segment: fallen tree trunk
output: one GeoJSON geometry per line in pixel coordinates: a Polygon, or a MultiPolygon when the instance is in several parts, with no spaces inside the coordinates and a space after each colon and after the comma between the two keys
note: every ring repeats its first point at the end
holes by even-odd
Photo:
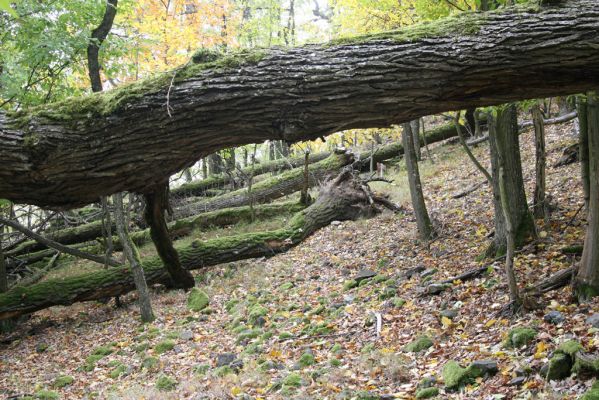
{"type": "MultiPolygon", "coordinates": [[[[350,171],[346,170],[322,189],[318,198],[311,206],[296,214],[284,228],[272,231],[252,233],[203,241],[197,240],[190,245],[178,249],[181,265],[187,269],[199,269],[212,265],[239,260],[271,255],[285,251],[301,242],[315,231],[335,220],[345,220],[374,215],[379,209],[371,201],[377,202],[377,197],[367,192],[363,183],[355,179],[350,171]]],[[[116,267],[69,278],[48,280],[28,287],[17,287],[0,295],[0,320],[9,318],[43,309],[55,305],[68,305],[76,302],[92,300],[124,294],[134,289],[133,279],[129,267],[116,267]]],[[[148,283],[168,282],[169,276],[158,257],[143,261],[144,272],[148,283]]]]}
{"type": "MultiPolygon", "coordinates": [[[[237,174],[233,172],[230,174],[222,174],[211,176],[206,179],[199,180],[186,183],[174,189],[172,189],[170,193],[173,198],[196,196],[205,196],[210,189],[221,188],[232,182],[237,174]]],[[[253,166],[249,166],[241,169],[241,176],[252,177],[271,172],[283,171],[300,167],[304,164],[304,156],[286,159],[284,158],[258,163],[253,166]]],[[[322,152],[310,155],[310,163],[315,163],[323,160],[328,157],[331,153],[322,152]]]]}
{"type": "Polygon", "coordinates": [[[220,149],[271,139],[293,141],[313,139],[346,129],[384,127],[444,111],[494,105],[518,100],[580,93],[599,84],[599,2],[592,0],[565,0],[541,6],[533,5],[514,7],[486,13],[465,13],[445,19],[396,31],[289,49],[254,50],[221,56],[207,51],[198,52],[190,63],[178,69],[114,90],[14,113],[0,112],[0,192],[4,198],[17,202],[57,208],[72,208],[97,201],[100,197],[123,191],[143,192],[199,159],[220,149]]]}
{"type": "MultiPolygon", "coordinates": [[[[299,212],[306,207],[296,202],[285,202],[279,203],[260,205],[254,206],[253,213],[249,206],[225,209],[205,213],[171,222],[168,225],[169,232],[172,239],[177,239],[191,234],[193,230],[205,230],[210,228],[223,227],[243,222],[250,222],[255,219],[259,220],[270,218],[276,216],[299,212]]],[[[26,264],[30,264],[51,256],[56,252],[51,249],[47,249],[27,254],[21,255],[16,254],[18,260],[22,261],[26,264]]],[[[135,245],[141,246],[151,241],[150,230],[145,229],[140,231],[130,233],[130,236],[135,245]]],[[[77,248],[83,248],[87,251],[93,253],[101,253],[105,247],[95,241],[88,241],[79,243],[71,243],[77,248]]],[[[120,251],[122,248],[120,240],[118,236],[113,236],[112,240],[115,251],[120,251]]],[[[98,236],[102,233],[98,231],[98,236]]]]}
{"type": "MultiPolygon", "coordinates": [[[[176,208],[174,217],[178,219],[208,211],[224,208],[239,207],[245,205],[263,203],[274,200],[301,190],[305,184],[303,168],[296,168],[281,174],[253,184],[251,194],[244,188],[225,194],[216,198],[204,199],[176,208]]],[[[353,159],[348,153],[332,154],[323,160],[308,166],[308,186],[312,187],[332,176],[338,174],[341,168],[349,164],[353,159]]],[[[371,156],[374,162],[382,162],[403,154],[403,145],[399,143],[392,143],[381,147],[371,152],[362,153],[359,160],[354,163],[354,167],[359,170],[367,170],[371,156]]],[[[426,140],[429,144],[448,139],[457,135],[457,131],[454,124],[446,124],[430,130],[426,134],[426,140]]],[[[420,138],[421,142],[424,143],[424,139],[420,138]]]]}

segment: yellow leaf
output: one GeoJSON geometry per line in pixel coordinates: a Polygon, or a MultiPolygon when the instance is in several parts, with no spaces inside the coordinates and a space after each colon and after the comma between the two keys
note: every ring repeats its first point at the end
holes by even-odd
{"type": "Polygon", "coordinates": [[[442,324],[444,328],[448,328],[452,326],[452,320],[444,316],[441,319],[442,324]]]}
{"type": "Polygon", "coordinates": [[[492,319],[488,321],[485,325],[486,328],[488,328],[495,324],[496,323],[496,319],[492,319]]]}
{"type": "Polygon", "coordinates": [[[544,357],[545,357],[546,353],[547,345],[543,342],[539,342],[537,345],[536,350],[534,356],[535,359],[540,359],[544,357]]]}
{"type": "Polygon", "coordinates": [[[231,393],[233,396],[237,396],[243,393],[242,389],[236,386],[231,389],[231,393]]]}

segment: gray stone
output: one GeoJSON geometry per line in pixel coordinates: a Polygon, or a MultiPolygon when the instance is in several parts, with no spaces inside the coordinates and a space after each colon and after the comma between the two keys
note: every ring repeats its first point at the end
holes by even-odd
{"type": "Polygon", "coordinates": [[[424,267],[419,265],[404,272],[403,274],[403,278],[408,279],[412,278],[414,276],[419,274],[424,271],[425,271],[425,268],[424,267]]]}
{"type": "Polygon", "coordinates": [[[231,353],[224,353],[217,355],[216,362],[216,367],[228,366],[229,365],[235,361],[237,357],[235,354],[231,353]]]}
{"type": "Polygon", "coordinates": [[[185,330],[180,333],[180,338],[183,340],[192,340],[194,336],[192,331],[190,330],[185,330]]]}
{"type": "Polygon", "coordinates": [[[527,378],[524,376],[518,376],[509,381],[508,386],[520,386],[525,383],[525,382],[527,378]]]}
{"type": "Polygon", "coordinates": [[[455,310],[447,309],[440,311],[440,315],[447,318],[452,319],[456,318],[458,314],[459,313],[455,310]]]}
{"type": "Polygon", "coordinates": [[[259,327],[263,327],[266,323],[266,319],[262,316],[260,316],[256,318],[253,325],[259,327]]]}
{"type": "Polygon", "coordinates": [[[374,271],[366,269],[360,270],[353,279],[357,282],[359,283],[364,280],[373,278],[378,274],[374,271]]]}
{"type": "Polygon", "coordinates": [[[599,330],[599,313],[595,313],[586,319],[586,323],[591,325],[595,328],[598,328],[599,330]]]}
{"type": "Polygon", "coordinates": [[[492,360],[476,360],[470,364],[469,368],[472,376],[476,377],[483,376],[493,376],[499,371],[498,366],[496,361],[492,360]]]}
{"type": "Polygon", "coordinates": [[[565,317],[564,316],[561,312],[554,310],[546,314],[543,318],[545,322],[556,325],[564,322],[565,321],[565,317]]]}
{"type": "Polygon", "coordinates": [[[429,285],[426,288],[426,294],[433,295],[439,294],[443,292],[449,287],[445,284],[440,284],[434,283],[429,285]]]}

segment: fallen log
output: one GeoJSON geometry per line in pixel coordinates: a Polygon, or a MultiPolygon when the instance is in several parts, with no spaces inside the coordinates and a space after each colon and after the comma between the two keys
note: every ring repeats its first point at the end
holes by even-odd
{"type": "MultiPolygon", "coordinates": [[[[349,220],[378,213],[377,198],[368,192],[364,183],[355,178],[350,170],[346,170],[323,188],[314,204],[296,214],[284,228],[271,231],[250,233],[204,241],[196,240],[189,245],[177,249],[183,267],[190,270],[233,261],[272,255],[285,251],[298,244],[315,231],[327,225],[334,220],[349,220]]],[[[114,267],[67,278],[49,280],[26,287],[16,287],[0,295],[0,320],[22,315],[56,305],[68,305],[78,302],[122,295],[134,289],[133,278],[129,267],[114,267]]],[[[169,277],[158,256],[142,261],[147,283],[159,283],[168,281],[169,277]]]]}
{"type": "MultiPolygon", "coordinates": [[[[182,185],[170,191],[171,196],[175,198],[195,196],[205,196],[210,189],[221,188],[230,183],[234,180],[235,173],[233,172],[230,174],[220,174],[211,176],[205,179],[189,182],[182,185]]],[[[244,177],[252,177],[272,172],[284,171],[290,169],[298,168],[304,164],[304,157],[284,158],[258,163],[253,166],[249,166],[241,169],[241,175],[244,177]]],[[[310,155],[310,163],[315,163],[328,157],[330,153],[324,152],[310,155]]]]}
{"type": "MultiPolygon", "coordinates": [[[[224,208],[238,207],[252,203],[257,204],[268,202],[301,190],[305,184],[303,168],[296,168],[253,184],[250,195],[245,187],[215,198],[206,199],[204,198],[179,207],[175,210],[174,217],[178,219],[208,211],[224,208]]],[[[353,158],[347,153],[333,154],[322,160],[308,166],[308,186],[312,187],[332,176],[338,174],[342,167],[349,165],[353,158]]],[[[365,152],[360,154],[360,159],[354,162],[354,168],[361,170],[367,170],[371,156],[375,162],[382,162],[403,154],[403,147],[401,143],[392,143],[380,147],[372,152],[365,152]]],[[[426,132],[426,141],[430,144],[451,138],[458,135],[454,124],[446,124],[426,132]]],[[[424,142],[422,136],[420,142],[424,142]]]]}
{"type": "MultiPolygon", "coordinates": [[[[574,112],[557,117],[554,118],[544,119],[544,125],[549,125],[562,123],[567,122],[577,117],[577,113],[575,110],[574,112]]],[[[486,135],[481,137],[472,139],[466,142],[468,145],[472,146],[486,141],[490,138],[486,135]]],[[[519,132],[522,132],[525,128],[533,126],[533,120],[528,120],[519,124],[518,127],[519,132]]]]}
{"type": "MultiPolygon", "coordinates": [[[[243,222],[250,222],[255,219],[260,220],[301,211],[305,206],[295,202],[276,203],[254,206],[253,213],[249,206],[218,210],[170,222],[168,226],[171,239],[178,239],[191,234],[193,230],[205,230],[211,228],[223,227],[243,222]]],[[[33,263],[52,256],[55,252],[52,248],[21,255],[15,253],[16,258],[27,264],[33,263]]],[[[151,241],[149,228],[130,233],[131,239],[137,246],[141,246],[151,241]]],[[[87,241],[79,243],[71,243],[77,248],[82,248],[91,253],[101,253],[105,247],[96,241],[87,241]]],[[[115,235],[112,239],[115,252],[122,249],[119,237],[115,235]]],[[[45,246],[35,241],[38,249],[45,246]]],[[[102,232],[98,231],[98,240],[102,232]]],[[[33,244],[27,247],[32,248],[33,244]]]]}
{"type": "Polygon", "coordinates": [[[97,201],[100,197],[123,191],[142,193],[205,156],[221,149],[270,139],[294,141],[315,139],[344,129],[385,127],[445,111],[495,105],[519,100],[579,93],[599,85],[599,3],[595,0],[562,0],[508,7],[494,12],[470,12],[396,31],[340,40],[332,43],[287,49],[262,49],[222,55],[207,51],[198,52],[191,62],[179,68],[121,88],[14,113],[0,112],[0,194],[13,202],[58,208],[72,208],[97,201]]]}

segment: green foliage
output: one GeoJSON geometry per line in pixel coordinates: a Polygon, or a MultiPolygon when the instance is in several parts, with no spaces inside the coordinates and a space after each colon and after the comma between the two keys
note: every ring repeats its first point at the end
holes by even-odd
{"type": "Polygon", "coordinates": [[[157,371],[159,368],[160,361],[155,357],[146,357],[142,362],[142,368],[147,370],[150,371],[157,371]]]}
{"type": "Polygon", "coordinates": [[[302,367],[307,367],[315,364],[315,359],[313,354],[309,353],[303,353],[298,362],[298,364],[302,367]]]}
{"type": "Polygon", "coordinates": [[[438,395],[439,393],[439,389],[435,387],[431,387],[427,388],[421,389],[416,393],[416,399],[426,399],[434,397],[438,395]]]}

